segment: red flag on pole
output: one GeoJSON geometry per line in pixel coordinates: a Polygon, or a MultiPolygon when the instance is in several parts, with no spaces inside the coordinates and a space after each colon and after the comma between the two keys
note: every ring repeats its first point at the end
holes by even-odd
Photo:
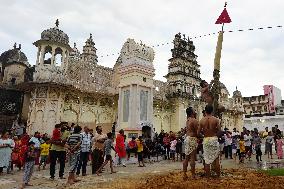
{"type": "Polygon", "coordinates": [[[230,17],[225,7],[223,11],[221,14],[215,23],[215,24],[219,24],[230,23],[231,21],[230,17]]]}

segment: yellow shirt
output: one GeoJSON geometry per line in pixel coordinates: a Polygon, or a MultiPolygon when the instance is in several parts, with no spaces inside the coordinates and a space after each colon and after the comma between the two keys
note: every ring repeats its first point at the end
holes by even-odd
{"type": "Polygon", "coordinates": [[[264,131],[262,135],[263,137],[264,138],[268,136],[268,132],[265,131],[265,133],[264,131]]]}
{"type": "Polygon", "coordinates": [[[246,152],[245,147],[245,142],[243,141],[239,141],[240,149],[240,153],[245,153],[246,152]]]}
{"type": "Polygon", "coordinates": [[[40,155],[45,156],[47,156],[49,154],[50,144],[44,143],[40,145],[41,151],[40,155]]]}
{"type": "Polygon", "coordinates": [[[136,141],[137,147],[137,152],[143,152],[143,143],[139,140],[136,141]]]}

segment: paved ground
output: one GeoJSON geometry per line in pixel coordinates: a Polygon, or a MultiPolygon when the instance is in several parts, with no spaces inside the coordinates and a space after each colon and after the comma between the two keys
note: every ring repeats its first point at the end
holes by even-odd
{"type": "MultiPolygon", "coordinates": [[[[117,167],[114,169],[118,172],[115,174],[110,174],[110,170],[107,166],[102,176],[91,175],[90,171],[91,167],[88,167],[88,175],[79,179],[83,180],[71,187],[67,187],[65,184],[67,179],[61,180],[57,178],[53,181],[49,180],[49,170],[37,171],[33,174],[31,182],[34,186],[27,188],[32,189],[46,189],[69,188],[106,188],[107,184],[121,180],[143,179],[146,176],[163,174],[174,171],[179,172],[182,170],[182,162],[173,162],[168,160],[164,160],[159,162],[155,162],[151,164],[147,163],[145,167],[142,168],[137,166],[137,164],[128,164],[127,167],[117,167]]],[[[22,172],[16,171],[11,175],[5,175],[1,176],[0,181],[0,189],[14,189],[18,188],[22,178],[22,172]]],[[[255,156],[253,156],[252,161],[246,161],[246,163],[241,165],[237,163],[233,160],[222,160],[222,169],[238,169],[244,167],[255,168],[259,167],[255,160],[255,156]]],[[[271,163],[280,161],[276,159],[271,160],[267,160],[267,156],[263,156],[263,162],[261,165],[262,168],[268,167],[271,165],[277,166],[271,163]]],[[[202,165],[199,163],[197,163],[197,168],[202,169],[202,165]]],[[[67,166],[66,170],[67,172],[68,168],[67,166]]],[[[284,164],[283,160],[282,163],[284,164]]]]}

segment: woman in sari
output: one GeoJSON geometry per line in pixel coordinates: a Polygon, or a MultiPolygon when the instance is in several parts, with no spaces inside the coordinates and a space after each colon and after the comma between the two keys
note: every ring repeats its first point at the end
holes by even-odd
{"type": "Polygon", "coordinates": [[[12,157],[11,157],[12,159],[11,170],[13,170],[13,165],[15,164],[19,169],[20,171],[21,169],[21,168],[23,165],[21,161],[20,162],[20,157],[21,141],[16,135],[13,139],[14,140],[15,146],[12,153],[12,157]]]}
{"type": "Polygon", "coordinates": [[[4,130],[1,134],[0,143],[0,176],[3,172],[3,168],[7,168],[7,173],[9,173],[9,171],[11,163],[11,158],[12,150],[14,146],[14,142],[13,140],[9,138],[9,133],[5,131],[4,130]]]}
{"type": "Polygon", "coordinates": [[[123,163],[121,164],[125,167],[126,166],[125,163],[124,158],[125,160],[126,154],[126,150],[124,140],[124,130],[121,129],[119,132],[119,134],[117,136],[116,140],[116,144],[115,149],[118,155],[119,159],[119,163],[123,163]]]}
{"type": "Polygon", "coordinates": [[[30,139],[29,135],[25,134],[24,134],[21,139],[20,141],[21,145],[19,152],[19,161],[20,165],[24,166],[22,165],[24,165],[25,152],[27,151],[28,147],[28,143],[30,139]]]}

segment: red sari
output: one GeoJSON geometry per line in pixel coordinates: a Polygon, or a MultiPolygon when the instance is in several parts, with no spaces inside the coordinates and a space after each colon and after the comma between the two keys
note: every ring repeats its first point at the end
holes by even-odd
{"type": "Polygon", "coordinates": [[[24,164],[24,158],[25,154],[28,149],[28,143],[30,139],[28,135],[24,135],[21,140],[21,145],[19,153],[19,160],[22,165],[24,164]]]}
{"type": "Polygon", "coordinates": [[[118,157],[122,158],[126,157],[126,152],[124,140],[124,136],[120,134],[118,134],[116,140],[116,144],[115,149],[118,155],[118,157]]]}
{"type": "Polygon", "coordinates": [[[15,146],[14,148],[11,156],[12,160],[12,164],[14,164],[18,167],[20,168],[24,165],[23,164],[20,158],[20,153],[21,147],[22,145],[20,140],[16,141],[13,142],[15,142],[15,146]]]}

